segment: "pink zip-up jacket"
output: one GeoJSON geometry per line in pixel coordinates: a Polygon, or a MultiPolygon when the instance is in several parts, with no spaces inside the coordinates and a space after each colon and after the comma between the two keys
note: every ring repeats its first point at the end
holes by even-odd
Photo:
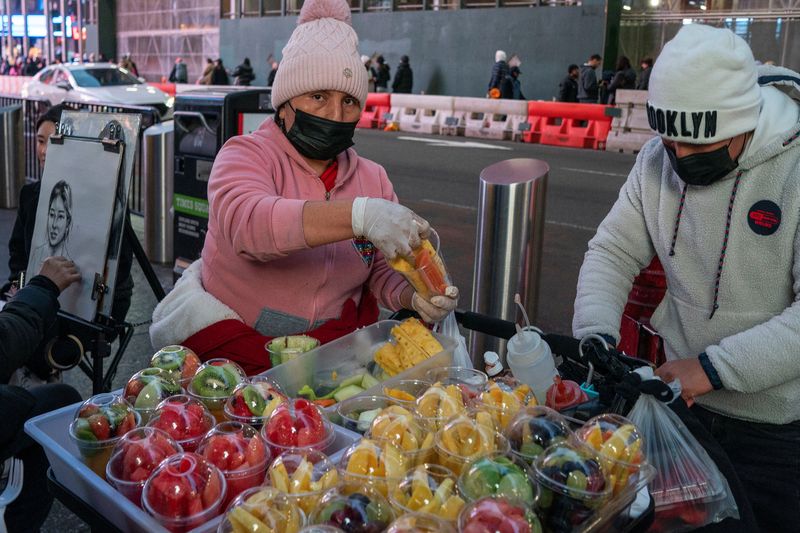
{"type": "Polygon", "coordinates": [[[226,143],[215,160],[208,185],[209,224],[202,255],[203,262],[202,279],[205,290],[230,307],[249,325],[264,335],[277,336],[307,331],[332,318],[338,318],[345,301],[352,298],[359,305],[363,288],[366,283],[380,303],[391,311],[401,309],[400,296],[407,285],[406,280],[387,265],[382,255],[368,243],[361,242],[360,251],[353,239],[312,248],[305,241],[302,220],[304,202],[375,197],[397,202],[397,197],[383,167],[358,155],[350,148],[338,156],[338,173],[334,187],[327,195],[323,183],[286,138],[273,119],[268,119],[251,135],[234,137],[226,143]]]}

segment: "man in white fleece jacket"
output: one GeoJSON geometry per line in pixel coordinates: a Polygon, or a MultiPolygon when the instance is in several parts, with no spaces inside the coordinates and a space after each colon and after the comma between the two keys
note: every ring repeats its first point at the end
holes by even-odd
{"type": "Polygon", "coordinates": [[[666,381],[680,380],[684,397],[729,455],[745,487],[760,526],[764,532],[798,531],[800,524],[800,288],[800,75],[785,68],[756,67],[749,45],[729,31],[695,24],[686,26],[664,48],[651,73],[647,110],[650,126],[660,136],[644,146],[614,206],[590,242],[579,277],[572,333],[579,338],[591,333],[605,334],[618,341],[621,315],[635,275],[657,255],[665,269],[668,291],[651,322],[664,338],[668,361],[656,373],[666,381]]]}

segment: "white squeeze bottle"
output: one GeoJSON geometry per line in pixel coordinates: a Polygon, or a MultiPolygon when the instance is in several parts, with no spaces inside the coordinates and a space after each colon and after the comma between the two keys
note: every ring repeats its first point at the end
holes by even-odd
{"type": "Polygon", "coordinates": [[[517,333],[508,341],[506,361],[515,378],[521,382],[530,386],[539,404],[544,406],[548,389],[553,383],[553,378],[558,375],[550,347],[541,337],[541,331],[530,325],[526,311],[522,306],[518,293],[515,297],[515,302],[522,310],[526,325],[525,329],[517,326],[517,333]]]}

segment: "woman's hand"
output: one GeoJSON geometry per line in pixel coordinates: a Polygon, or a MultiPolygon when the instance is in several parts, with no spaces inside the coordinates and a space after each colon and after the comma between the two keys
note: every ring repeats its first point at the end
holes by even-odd
{"type": "Polygon", "coordinates": [[[399,204],[384,199],[359,197],[354,200],[351,214],[353,234],[357,237],[364,237],[371,241],[383,254],[387,259],[392,260],[398,255],[411,255],[412,249],[419,246],[422,238],[426,237],[430,227],[428,223],[409,209],[399,204]]]}
{"type": "Polygon", "coordinates": [[[411,304],[412,309],[417,312],[424,321],[432,324],[440,321],[456,308],[458,301],[459,292],[456,286],[448,286],[443,296],[433,296],[429,302],[423,298],[415,291],[412,297],[411,304]]]}

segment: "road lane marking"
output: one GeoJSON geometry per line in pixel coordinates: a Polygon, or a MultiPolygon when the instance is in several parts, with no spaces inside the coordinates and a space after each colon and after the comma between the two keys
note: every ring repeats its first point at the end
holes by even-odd
{"type": "Polygon", "coordinates": [[[422,202],[453,208],[462,209],[472,211],[477,211],[477,207],[469,206],[442,201],[430,199],[423,199],[422,202]]]}
{"type": "Polygon", "coordinates": [[[400,136],[396,139],[401,140],[420,142],[423,142],[435,147],[473,148],[511,151],[512,148],[503,146],[499,146],[471,141],[456,141],[444,139],[438,139],[414,137],[400,136]]]}
{"type": "Polygon", "coordinates": [[[544,221],[549,224],[576,229],[593,233],[597,232],[597,228],[581,225],[551,220],[544,221]]]}
{"type": "Polygon", "coordinates": [[[578,172],[592,174],[612,176],[623,177],[627,177],[628,174],[615,173],[611,172],[607,172],[591,170],[576,168],[563,167],[559,170],[578,172]]]}
{"type": "MultiPolygon", "coordinates": [[[[452,208],[466,210],[476,212],[477,208],[476,207],[459,204],[431,199],[422,199],[421,202],[452,208]]],[[[550,224],[595,233],[598,228],[588,226],[552,220],[545,220],[545,224],[550,224]]]]}

